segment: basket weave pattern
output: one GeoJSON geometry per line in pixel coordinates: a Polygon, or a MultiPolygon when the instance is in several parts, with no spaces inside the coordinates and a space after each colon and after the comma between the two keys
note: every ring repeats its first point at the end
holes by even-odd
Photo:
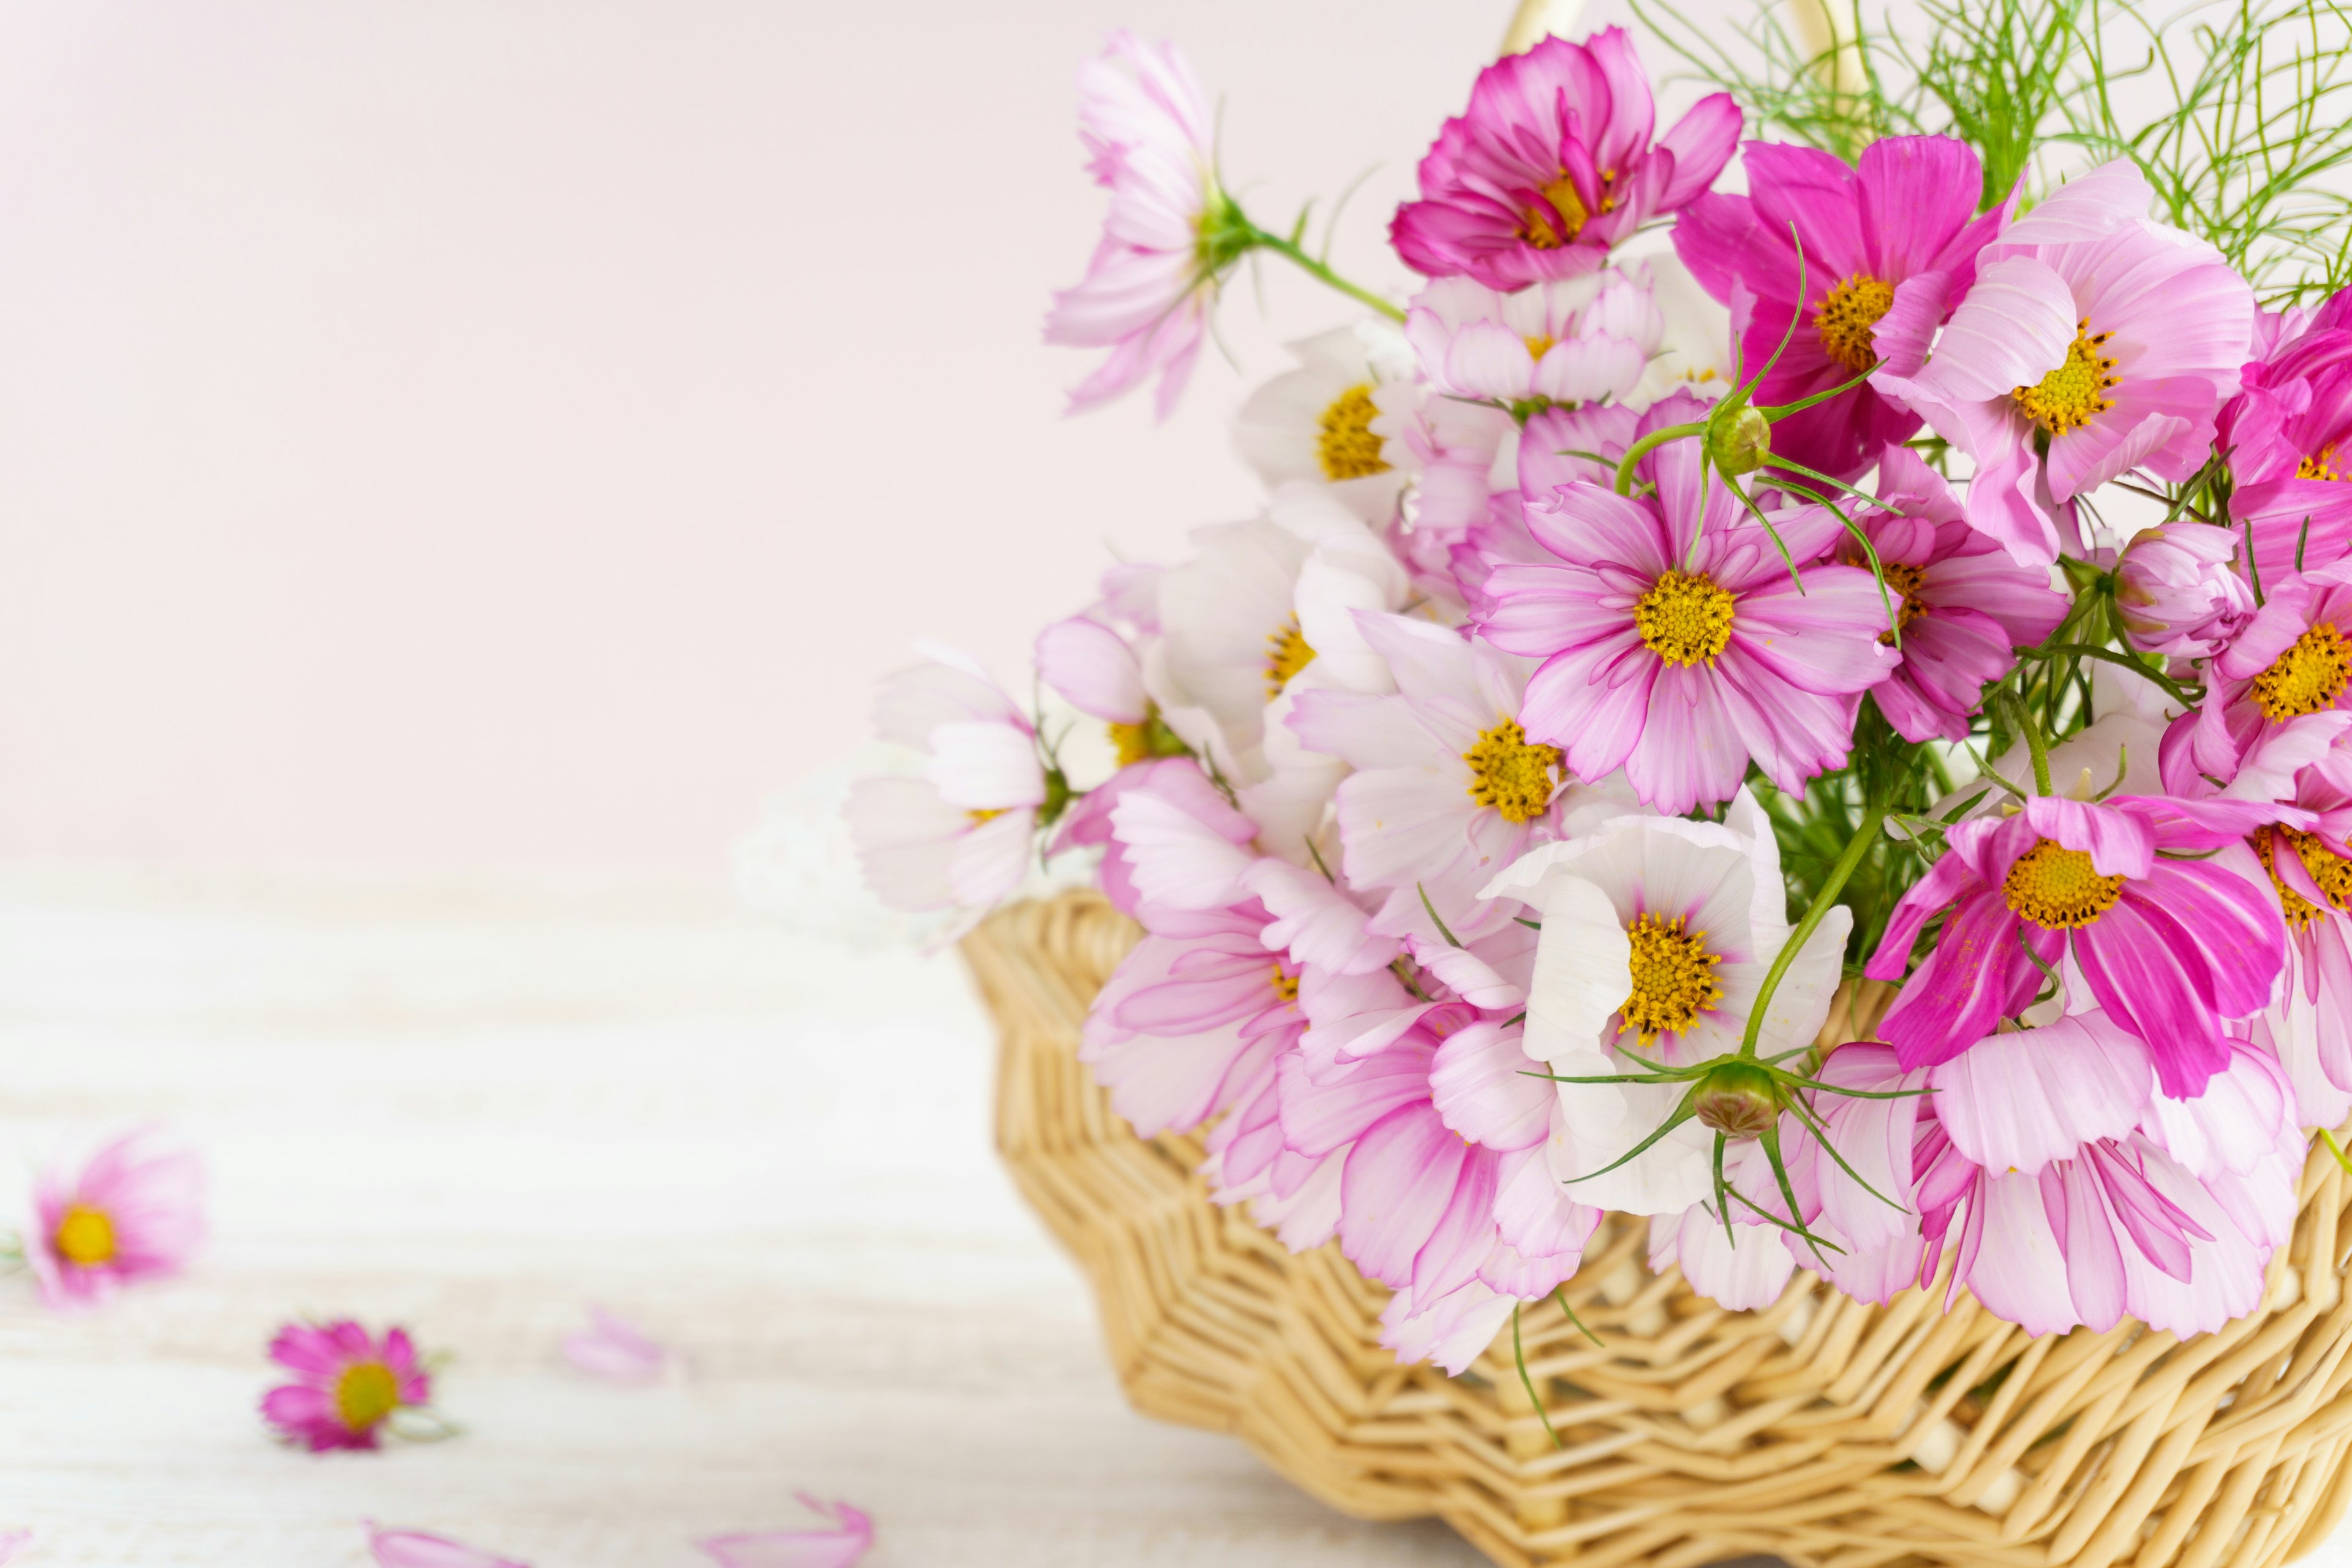
{"type": "Polygon", "coordinates": [[[1079,891],[998,911],[962,947],[1001,1031],[997,1142],[1023,1193],[1090,1276],[1114,1366],[1133,1405],[1147,1415],[1234,1434],[1297,1486],[1349,1514],[1380,1520],[1439,1514],[1499,1564],[1688,1567],[1751,1552],[1832,1568],[1935,1563],[1973,1568],[2272,1568],[2316,1544],[2351,1501],[2344,1459],[2352,1436],[2352,1303],[2341,1287],[2351,1186],[2324,1151],[2306,1168],[2294,1243],[2273,1258],[2263,1309],[2188,1343],[2128,1321],[2107,1332],[2032,1338],[1960,1295],[1947,1314],[1939,1289],[1874,1308],[1844,1299],[1802,1271],[1768,1310],[1727,1312],[1647,1268],[1643,1224],[1612,1215],[1565,1293],[1605,1347],[1595,1349],[1549,1301],[1524,1313],[1527,1363],[1564,1447],[1555,1447],[1520,1385],[1507,1331],[1462,1377],[1397,1363],[1377,1342],[1387,1289],[1364,1279],[1333,1245],[1295,1257],[1244,1215],[1208,1202],[1197,1134],[1137,1138],[1074,1056],[1087,1005],[1139,933],[1097,894],[1079,891]]]}

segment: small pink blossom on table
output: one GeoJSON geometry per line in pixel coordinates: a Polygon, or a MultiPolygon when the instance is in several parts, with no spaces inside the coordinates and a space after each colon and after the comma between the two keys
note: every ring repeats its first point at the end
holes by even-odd
{"type": "Polygon", "coordinates": [[[31,1538],[31,1531],[17,1530],[14,1531],[0,1531],[0,1565],[4,1565],[12,1561],[19,1552],[31,1538]]]}
{"type": "Polygon", "coordinates": [[[796,1494],[805,1507],[829,1521],[825,1529],[761,1532],[709,1538],[698,1543],[703,1551],[725,1568],[847,1568],[865,1555],[872,1544],[873,1528],[867,1514],[844,1502],[823,1503],[804,1492],[796,1494]]]}
{"type": "Polygon", "coordinates": [[[658,1380],[670,1363],[667,1350],[632,1324],[597,1305],[589,1307],[590,1327],[567,1336],[562,1344],[565,1358],[576,1370],[613,1382],[645,1383],[658,1380]]]}
{"type": "Polygon", "coordinates": [[[284,1439],[319,1453],[337,1449],[375,1449],[389,1420],[401,1410],[425,1406],[430,1400],[431,1381],[406,1331],[394,1326],[378,1339],[355,1321],[345,1319],[323,1324],[289,1323],[280,1330],[268,1347],[271,1359],[295,1374],[294,1381],[271,1389],[261,1401],[261,1413],[284,1439]]]}
{"type": "Polygon", "coordinates": [[[175,1275],[203,1241],[202,1167],[194,1153],[146,1147],[147,1133],[134,1131],[106,1143],[79,1172],[55,1165],[38,1176],[34,1195],[36,1225],[26,1247],[26,1258],[49,1305],[68,1309],[98,1305],[129,1284],[175,1275]]]}
{"type": "Polygon", "coordinates": [[[364,1521],[371,1554],[381,1568],[529,1568],[528,1564],[498,1556],[449,1538],[420,1531],[386,1530],[364,1521]]]}

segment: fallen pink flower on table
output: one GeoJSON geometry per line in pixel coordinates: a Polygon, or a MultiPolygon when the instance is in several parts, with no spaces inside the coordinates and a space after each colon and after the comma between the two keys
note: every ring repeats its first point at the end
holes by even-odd
{"type": "Polygon", "coordinates": [[[419,1531],[382,1529],[372,1521],[362,1521],[372,1557],[383,1568],[529,1568],[528,1564],[497,1556],[446,1537],[419,1531]]]}
{"type": "Polygon", "coordinates": [[[82,1308],[102,1303],[126,1285],[177,1274],[200,1245],[204,1232],[201,1164],[193,1152],[156,1150],[142,1142],[151,1136],[143,1131],[121,1135],[101,1147],[79,1172],[55,1165],[39,1174],[34,1194],[36,1225],[24,1250],[47,1304],[57,1308],[82,1308]]]}
{"type": "Polygon", "coordinates": [[[644,1383],[658,1379],[669,1363],[668,1352],[630,1323],[595,1304],[589,1307],[590,1327],[567,1336],[562,1342],[563,1355],[573,1367],[591,1375],[614,1382],[644,1383]]]}
{"type": "Polygon", "coordinates": [[[333,1449],[373,1449],[379,1447],[381,1427],[401,1409],[425,1405],[430,1400],[431,1382],[405,1330],[394,1326],[378,1341],[355,1321],[341,1320],[324,1324],[290,1323],[283,1327],[270,1343],[269,1357],[296,1374],[294,1381],[271,1389],[261,1402],[261,1414],[286,1439],[319,1452],[333,1449]]]}
{"type": "Polygon", "coordinates": [[[31,1531],[18,1530],[0,1532],[0,1565],[4,1565],[12,1560],[31,1538],[31,1531]]]}
{"type": "Polygon", "coordinates": [[[805,1493],[797,1493],[800,1501],[811,1510],[834,1521],[832,1529],[808,1531],[761,1532],[710,1538],[697,1543],[723,1568],[848,1568],[870,1549],[873,1538],[872,1522],[866,1513],[845,1503],[824,1504],[805,1493]]]}

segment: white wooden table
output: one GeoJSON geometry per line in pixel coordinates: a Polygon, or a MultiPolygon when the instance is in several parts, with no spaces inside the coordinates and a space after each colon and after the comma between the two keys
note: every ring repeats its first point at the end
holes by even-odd
{"type": "Polygon", "coordinates": [[[651,1568],[699,1562],[693,1537],[792,1524],[795,1488],[856,1502],[878,1521],[877,1568],[1475,1564],[1479,1560],[1439,1525],[1360,1525],[1300,1497],[1227,1439],[1150,1424],[1126,1409],[1100,1355],[1085,1289],[997,1170],[986,1136],[991,1039],[956,963],[793,933],[717,886],[364,883],[346,879],[165,878],[68,868],[0,873],[0,1209],[16,1224],[31,1163],[126,1124],[161,1118],[201,1149],[211,1165],[214,1241],[193,1274],[83,1319],[46,1312],[23,1277],[0,1281],[0,1525],[37,1531],[25,1563],[335,1568],[364,1563],[359,1519],[446,1532],[545,1568],[651,1568]],[[253,1408],[270,1378],[262,1348],[279,1320],[304,1311],[401,1321],[453,1358],[438,1402],[467,1432],[443,1445],[316,1458],[268,1442],[253,1408]],[[684,1382],[645,1391],[598,1384],[567,1367],[557,1347],[593,1299],[636,1321],[691,1362],[684,1382]]]}

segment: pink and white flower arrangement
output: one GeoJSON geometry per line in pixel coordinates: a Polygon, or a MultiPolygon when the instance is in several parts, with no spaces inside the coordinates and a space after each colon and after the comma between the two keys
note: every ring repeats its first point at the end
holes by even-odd
{"type": "MultiPolygon", "coordinates": [[[[1113,767],[1064,766],[1061,734],[961,663],[891,679],[885,726],[926,760],[852,815],[883,897],[978,918],[1038,855],[1071,858],[1144,932],[1092,1005],[1081,1055],[1138,1132],[1204,1128],[1210,1188],[1297,1250],[1330,1243],[1391,1292],[1382,1337],[1402,1358],[1465,1368],[1527,1304],[1568,1286],[1606,1212],[1646,1223],[1650,1263],[1735,1310],[1769,1305],[1802,1269],[1870,1302],[1939,1280],[2038,1335],[2135,1319],[2187,1336],[2252,1310],[2294,1224],[2312,1135],[2352,1112],[2352,292],[2273,314],[2221,250],[2157,216],[2149,183],[2126,162],[1989,190],[1987,151],[1942,135],[1881,139],[1855,157],[1751,141],[1741,194],[1716,188],[1742,126],[1728,99],[1708,99],[1661,137],[1631,40],[1549,38],[1483,72],[1390,226],[1397,259],[1429,280],[1400,304],[1250,221],[1215,184],[1169,55],[1122,39],[1089,78],[1088,136],[1165,153],[1152,298],[1191,332],[1223,266],[1269,249],[1338,289],[1351,309],[1244,406],[1237,438],[1270,491],[1262,516],[1200,530],[1186,561],[1114,569],[1096,603],[1038,638],[1041,680],[1107,736],[1113,767]],[[1833,1035],[1864,976],[1896,993],[1867,1038],[1833,1035]],[[1621,250],[1642,229],[1666,229],[1679,260],[1621,250]],[[1099,129],[1121,92],[1141,131],[1099,129]]],[[[1160,165],[1121,151],[1097,170],[1114,189],[1160,165]]]]}
{"type": "Polygon", "coordinates": [[[85,1308],[104,1302],[127,1286],[179,1274],[201,1245],[205,1235],[202,1164],[193,1152],[161,1146],[151,1132],[132,1132],[110,1141],[80,1166],[54,1165],[38,1174],[33,1194],[34,1224],[25,1244],[26,1256],[48,1305],[63,1309],[85,1308]]]}

